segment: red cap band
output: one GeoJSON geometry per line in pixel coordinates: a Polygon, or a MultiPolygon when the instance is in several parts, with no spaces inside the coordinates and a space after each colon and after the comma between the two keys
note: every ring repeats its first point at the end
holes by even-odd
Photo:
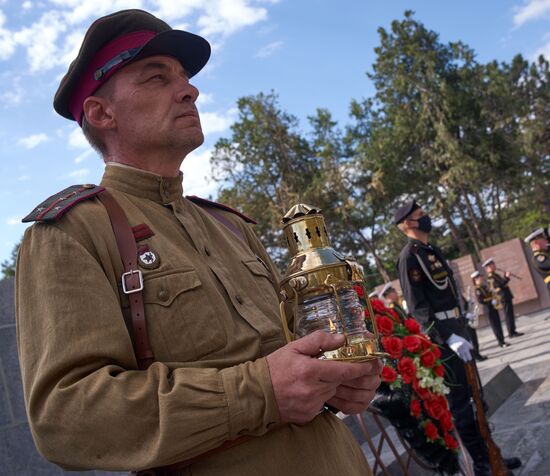
{"type": "Polygon", "coordinates": [[[117,56],[124,52],[134,48],[141,48],[157,35],[157,32],[143,30],[124,35],[106,44],[103,48],[98,51],[90,62],[85,72],[80,79],[79,83],[72,95],[69,105],[70,112],[76,121],[81,125],[82,121],[83,105],[85,99],[91,95],[101,86],[118,70],[126,65],[128,58],[115,65],[96,79],[96,72],[102,68],[117,56]]]}

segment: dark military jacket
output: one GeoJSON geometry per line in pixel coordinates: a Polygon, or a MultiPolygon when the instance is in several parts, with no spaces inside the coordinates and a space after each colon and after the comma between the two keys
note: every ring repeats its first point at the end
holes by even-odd
{"type": "Polygon", "coordinates": [[[430,244],[426,244],[410,238],[398,257],[397,267],[400,283],[407,305],[410,314],[421,324],[423,331],[428,333],[433,340],[439,343],[445,342],[453,333],[466,338],[464,325],[457,319],[451,318],[443,320],[437,319],[435,314],[442,311],[452,311],[459,308],[459,302],[457,288],[452,271],[439,248],[430,244]]]}
{"type": "Polygon", "coordinates": [[[483,284],[484,285],[477,286],[475,290],[476,296],[479,303],[485,305],[489,312],[494,307],[492,301],[494,300],[494,296],[488,286],[483,284]]]}
{"type": "Polygon", "coordinates": [[[509,300],[513,299],[513,294],[512,294],[508,285],[510,278],[506,278],[495,272],[491,273],[488,273],[488,284],[492,291],[500,296],[502,299],[509,300]]]}
{"type": "Polygon", "coordinates": [[[550,248],[547,248],[546,251],[535,251],[533,254],[533,261],[535,268],[542,276],[547,287],[550,293],[550,248]]]}

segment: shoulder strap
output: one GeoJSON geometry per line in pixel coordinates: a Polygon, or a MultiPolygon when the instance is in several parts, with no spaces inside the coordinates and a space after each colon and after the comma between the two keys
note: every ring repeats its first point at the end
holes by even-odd
{"type": "Polygon", "coordinates": [[[107,190],[103,190],[98,196],[108,213],[121,257],[124,270],[121,281],[123,291],[128,297],[130,305],[134,347],[139,369],[143,370],[148,368],[155,359],[149,342],[143,300],[143,276],[137,265],[137,247],[133,231],[122,208],[107,190]]]}
{"type": "Polygon", "coordinates": [[[215,208],[230,212],[238,216],[248,223],[257,224],[257,222],[251,218],[236,210],[232,208],[227,205],[215,202],[208,200],[195,196],[185,196],[185,198],[202,207],[206,207],[215,208]]]}
{"type": "Polygon", "coordinates": [[[92,198],[105,190],[104,187],[98,186],[91,184],[85,184],[83,185],[73,185],[49,197],[38,206],[21,221],[25,223],[36,221],[49,222],[57,220],[65,213],[77,204],[85,200],[92,198]]]}

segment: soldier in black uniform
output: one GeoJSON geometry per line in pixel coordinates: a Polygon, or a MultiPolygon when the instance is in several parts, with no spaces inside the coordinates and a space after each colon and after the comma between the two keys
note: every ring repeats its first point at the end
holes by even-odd
{"type": "Polygon", "coordinates": [[[403,323],[408,317],[407,313],[399,303],[399,297],[396,289],[392,285],[391,283],[387,283],[382,289],[380,293],[382,297],[386,302],[388,307],[396,312],[399,318],[403,323]]]}
{"type": "MultiPolygon", "coordinates": [[[[511,273],[507,272],[502,276],[496,272],[496,265],[493,258],[490,258],[481,264],[486,269],[488,282],[489,287],[496,298],[501,303],[505,316],[506,327],[510,338],[521,336],[524,334],[516,331],[514,308],[512,303],[513,295],[508,285],[511,273]]],[[[499,307],[497,303],[497,308],[499,307]]]]}
{"type": "MultiPolygon", "coordinates": [[[[489,476],[490,472],[486,445],[479,432],[478,425],[471,404],[471,393],[467,380],[463,361],[471,361],[473,345],[468,341],[464,323],[459,306],[459,293],[452,272],[440,249],[427,242],[431,228],[431,219],[413,199],[395,212],[394,222],[409,239],[400,254],[397,265],[401,287],[408,306],[409,313],[420,323],[423,329],[441,348],[442,358],[446,363],[446,372],[445,379],[450,385],[450,408],[455,420],[457,430],[473,461],[476,476],[489,476]]],[[[504,461],[510,469],[521,466],[519,458],[509,458],[504,461]]]]}
{"type": "Polygon", "coordinates": [[[529,244],[533,253],[532,259],[535,268],[543,278],[550,295],[550,234],[548,228],[539,228],[525,238],[525,242],[529,244]]]}
{"type": "Polygon", "coordinates": [[[490,325],[500,347],[504,348],[509,346],[509,344],[505,342],[500,319],[498,312],[494,306],[495,302],[495,298],[488,287],[484,282],[483,276],[476,270],[471,276],[475,289],[476,296],[479,303],[484,306],[487,314],[490,325]]]}

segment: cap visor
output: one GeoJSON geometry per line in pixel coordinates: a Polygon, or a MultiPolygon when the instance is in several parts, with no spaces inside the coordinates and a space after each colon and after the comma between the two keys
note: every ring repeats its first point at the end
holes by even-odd
{"type": "Polygon", "coordinates": [[[206,64],[210,56],[211,51],[210,44],[203,38],[197,35],[187,32],[179,30],[170,30],[159,34],[153,38],[146,44],[141,49],[132,60],[132,62],[152,56],[161,55],[172,56],[179,60],[182,65],[185,69],[189,77],[196,75],[206,64]]]}

